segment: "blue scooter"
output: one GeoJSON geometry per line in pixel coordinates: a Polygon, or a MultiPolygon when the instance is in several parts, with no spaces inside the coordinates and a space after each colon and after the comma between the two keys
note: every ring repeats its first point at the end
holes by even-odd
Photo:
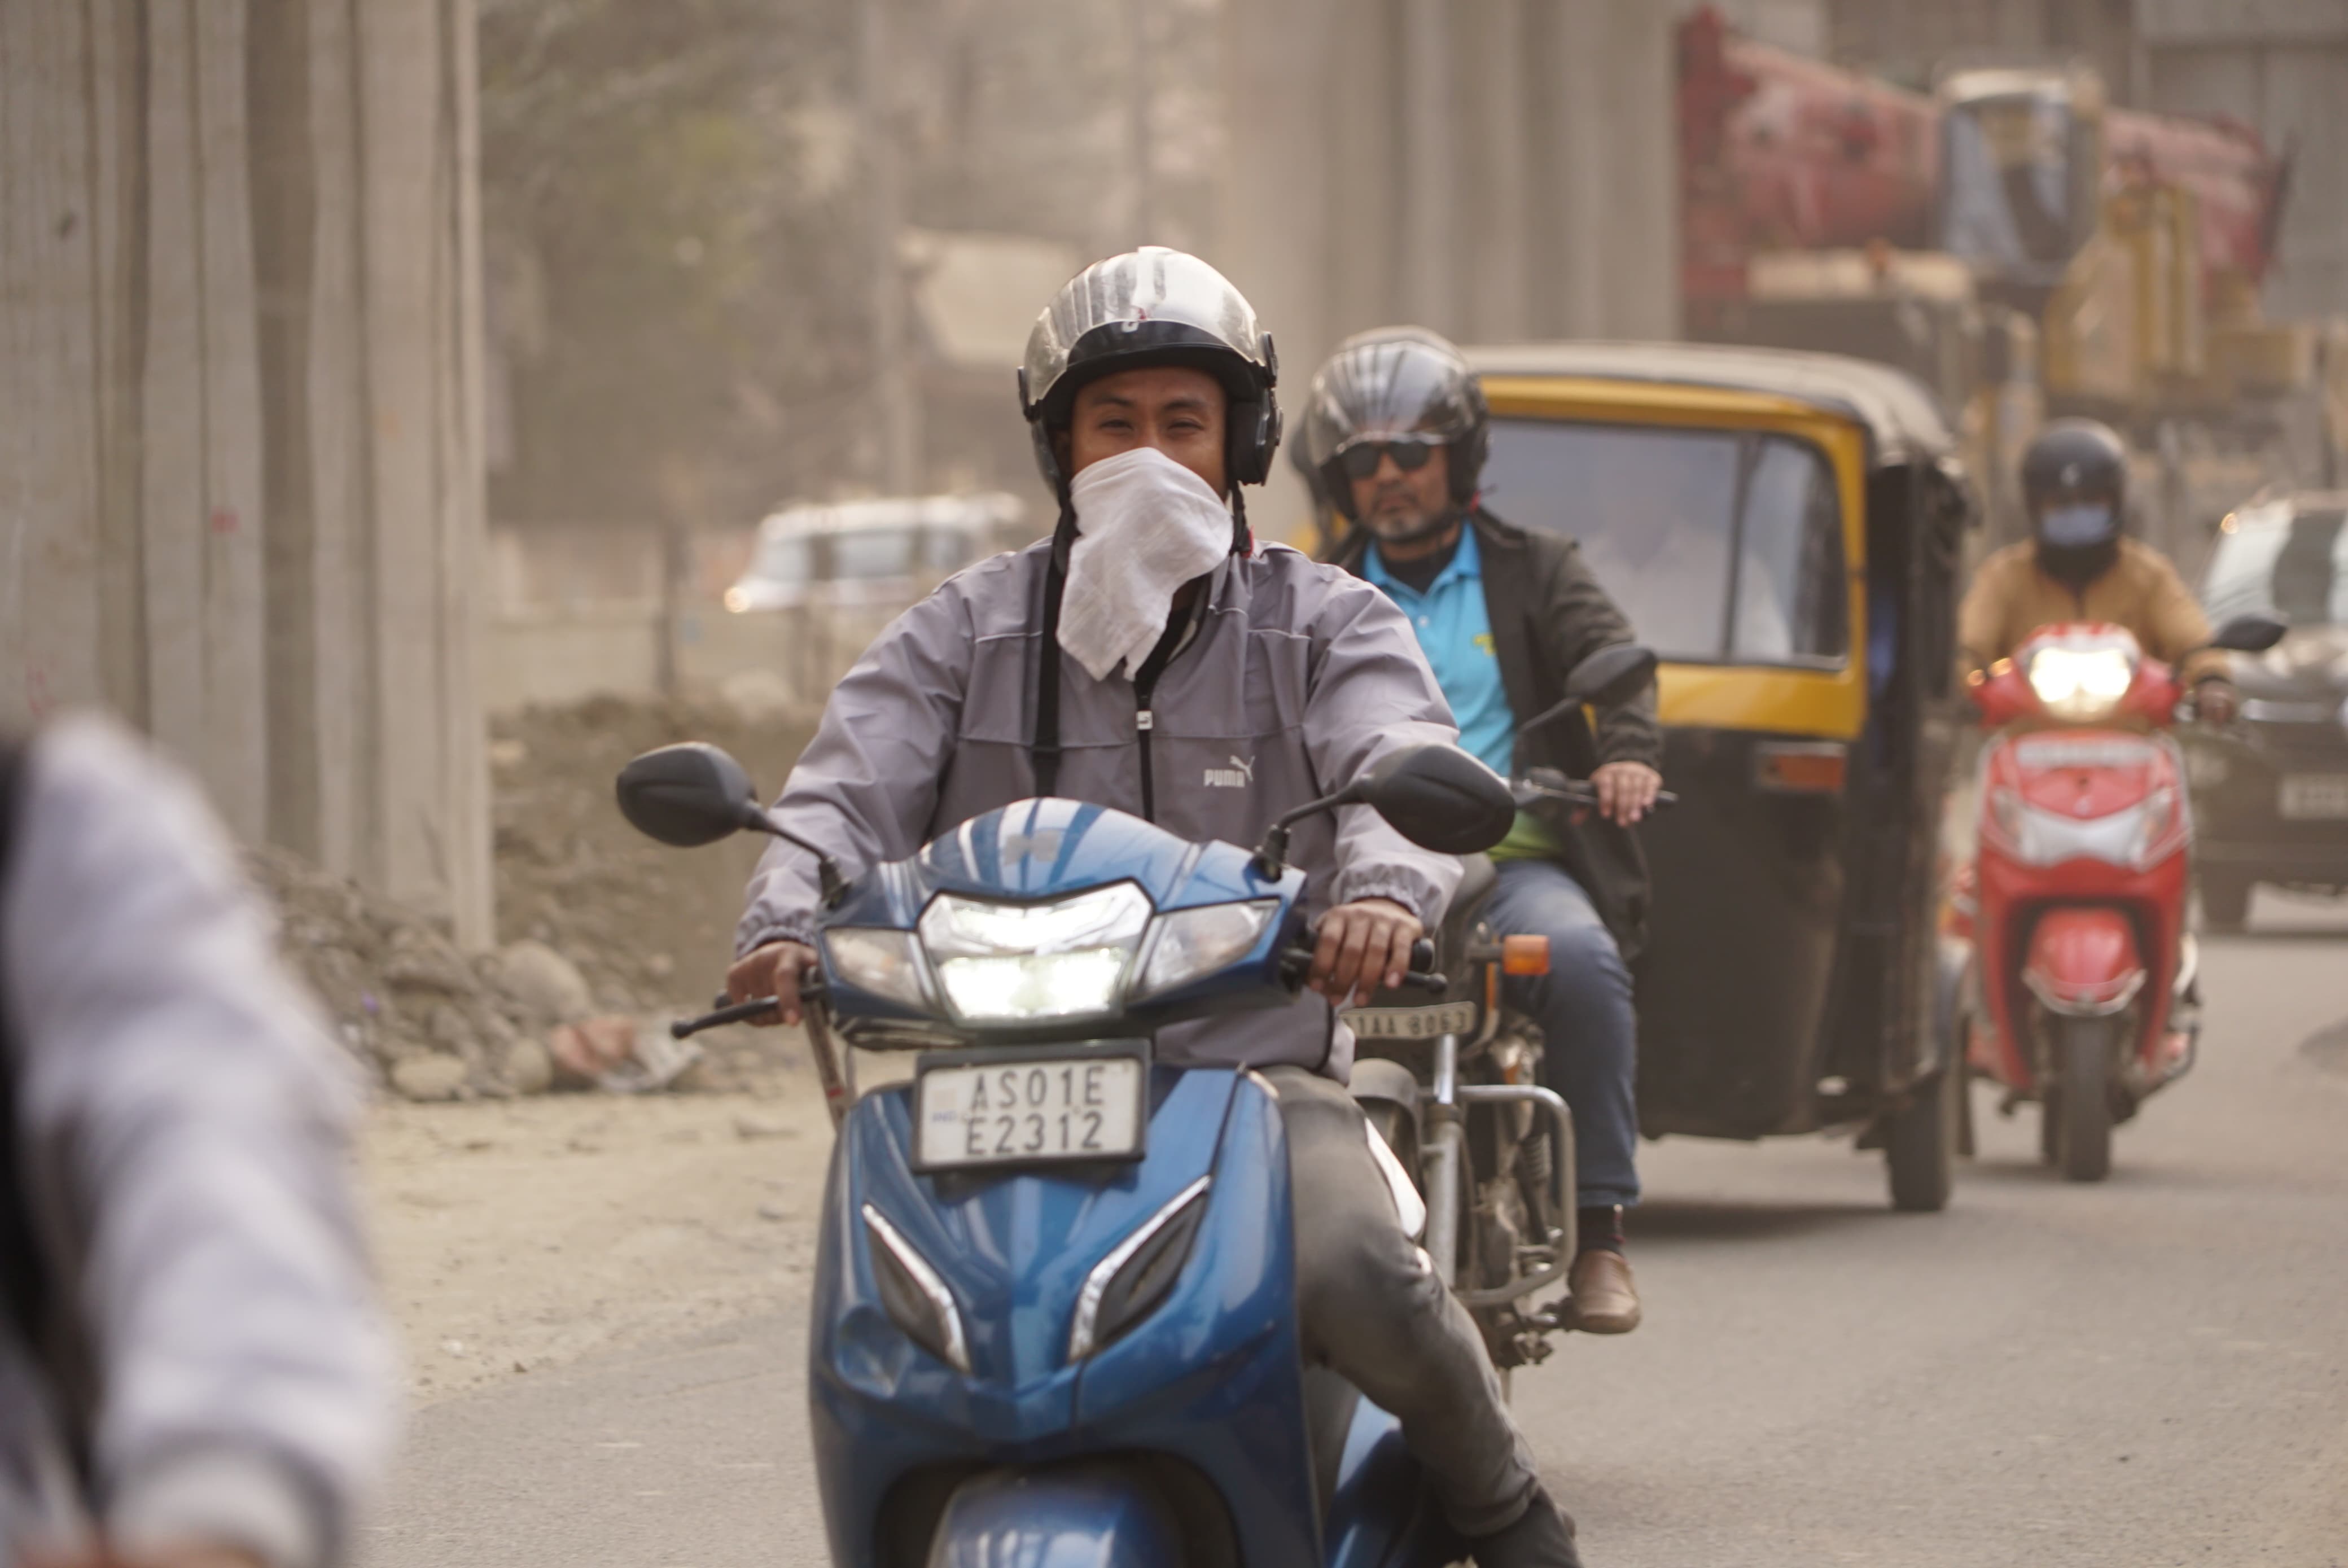
{"type": "MultiPolygon", "coordinates": [[[[749,830],[797,842],[819,857],[819,967],[804,992],[815,1056],[839,1126],[811,1303],[810,1418],[833,1561],[843,1568],[1437,1568],[1465,1556],[1391,1417],[1299,1353],[1285,1134],[1269,1086],[1246,1069],[1173,1067],[1152,1060],[1154,1031],[1177,1021],[1288,1004],[1310,967],[1302,872],[1284,864],[1289,829],[1311,814],[1366,804],[1413,841],[1443,853],[1477,853],[1506,835],[1516,807],[1507,786],[1463,752],[1437,746],[1391,754],[1349,789],[1282,817],[1257,850],[1188,841],[1123,812],[1063,799],[1029,799],[973,818],[910,858],[845,880],[827,857],[778,826],[735,759],[709,747],[682,744],[638,757],[618,779],[622,811],[652,838],[689,847],[749,830]],[[857,1098],[851,1077],[855,1050],[914,1052],[911,1080],[857,1098]]],[[[679,1035],[767,1013],[770,997],[674,1025],[679,1035]]],[[[1411,981],[1442,991],[1424,944],[1411,981]]]]}

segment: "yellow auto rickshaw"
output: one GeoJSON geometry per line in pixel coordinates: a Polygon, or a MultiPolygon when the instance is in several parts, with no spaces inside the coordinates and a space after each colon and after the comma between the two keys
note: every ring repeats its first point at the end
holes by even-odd
{"type": "Polygon", "coordinates": [[[1680,344],[1553,344],[1469,350],[1494,414],[1483,500],[1513,524],[1570,533],[1644,644],[1659,652],[1666,782],[1682,801],[1642,830],[1653,882],[1648,941],[1636,966],[1641,1031],[1640,1115],[1644,1132],[1746,1139],[1848,1127],[1886,1151],[1895,1206],[1929,1211],[1945,1203],[1962,1125],[1962,1086],[1937,1021],[1952,1000],[1935,930],[1938,828],[1961,699],[1952,677],[1961,544],[1976,514],[1950,431],[1927,391],[1897,369],[1832,355],[1680,344]]]}

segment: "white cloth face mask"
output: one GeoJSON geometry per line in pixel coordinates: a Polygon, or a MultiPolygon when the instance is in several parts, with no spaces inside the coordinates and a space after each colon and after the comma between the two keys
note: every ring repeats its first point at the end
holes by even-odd
{"type": "Polygon", "coordinates": [[[1177,588],[1215,567],[1231,551],[1234,523],[1231,509],[1205,480],[1154,448],[1141,447],[1094,463],[1076,474],[1069,487],[1079,534],[1071,550],[1057,631],[1057,643],[1096,679],[1105,679],[1122,661],[1130,677],[1164,632],[1177,588]]]}

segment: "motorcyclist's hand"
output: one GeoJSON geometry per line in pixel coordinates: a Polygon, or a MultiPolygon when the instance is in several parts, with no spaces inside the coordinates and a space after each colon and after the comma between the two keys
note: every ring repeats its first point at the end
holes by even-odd
{"type": "Polygon", "coordinates": [[[2239,712],[2239,695],[2231,681],[2221,678],[2210,678],[2199,682],[2193,690],[2197,717],[2203,722],[2219,726],[2230,723],[2239,712]]]}
{"type": "Polygon", "coordinates": [[[813,949],[797,942],[777,941],[759,946],[733,965],[726,976],[727,994],[736,1004],[771,995],[778,998],[778,1009],[748,1021],[757,1026],[798,1025],[804,1016],[799,995],[801,973],[818,962],[813,949]]]}
{"type": "Polygon", "coordinates": [[[1626,828],[1636,823],[1652,809],[1663,782],[1657,769],[1638,761],[1618,761],[1601,765],[1590,777],[1597,794],[1600,815],[1626,828]]]}
{"type": "Polygon", "coordinates": [[[1408,969],[1410,948],[1425,933],[1417,917],[1399,903],[1382,898],[1367,898],[1335,906],[1322,916],[1308,984],[1341,1008],[1365,999],[1382,986],[1398,986],[1408,969]]]}

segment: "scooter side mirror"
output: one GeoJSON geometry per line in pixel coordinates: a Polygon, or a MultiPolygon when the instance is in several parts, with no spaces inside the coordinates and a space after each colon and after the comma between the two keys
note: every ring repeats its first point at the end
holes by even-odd
{"type": "Polygon", "coordinates": [[[1586,706],[1614,707],[1634,698],[1653,681],[1660,659],[1651,648],[1627,644],[1603,647],[1579,662],[1568,674],[1563,684],[1564,699],[1519,727],[1519,733],[1529,732],[1582,709],[1586,706]]]}
{"type": "Polygon", "coordinates": [[[1508,784],[1480,761],[1455,746],[1436,744],[1389,753],[1370,767],[1350,792],[1415,844],[1445,854],[1478,853],[1500,842],[1513,827],[1517,807],[1508,784]]]}
{"type": "Polygon", "coordinates": [[[2249,654],[2263,653],[2274,647],[2289,631],[2287,624],[2276,616],[2253,613],[2231,618],[2219,627],[2211,638],[2209,646],[2215,649],[2249,654]]]}
{"type": "Polygon", "coordinates": [[[636,830],[661,842],[678,847],[695,847],[714,842],[743,830],[762,827],[764,814],[758,806],[755,786],[744,767],[726,751],[705,743],[690,742],[661,748],[638,756],[624,766],[616,779],[616,797],[621,812],[636,830]]]}
{"type": "Polygon", "coordinates": [[[1654,678],[1659,661],[1653,649],[1635,645],[1618,645],[1600,649],[1580,662],[1568,674],[1562,687],[1567,697],[1576,702],[1603,707],[1614,707],[1636,697],[1654,678]]]}

